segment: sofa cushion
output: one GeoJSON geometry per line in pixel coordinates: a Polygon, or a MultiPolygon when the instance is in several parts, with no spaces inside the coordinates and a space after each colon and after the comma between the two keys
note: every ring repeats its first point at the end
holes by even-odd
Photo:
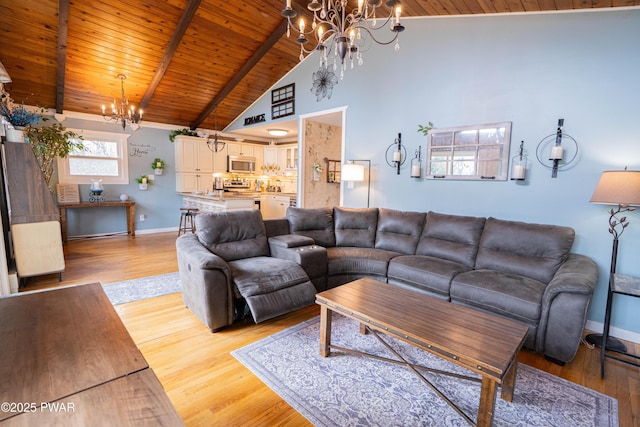
{"type": "Polygon", "coordinates": [[[370,248],[344,247],[334,247],[332,248],[327,248],[327,255],[328,265],[327,272],[329,276],[352,274],[357,275],[373,275],[386,277],[389,261],[400,254],[396,252],[370,248]]]}
{"type": "Polygon", "coordinates": [[[451,301],[478,308],[534,324],[540,319],[542,300],[546,285],[540,281],[516,274],[499,272],[485,269],[463,272],[452,279],[450,293],[451,301]]]}
{"type": "Polygon", "coordinates": [[[379,210],[378,223],[375,240],[375,248],[388,250],[398,252],[405,254],[414,254],[418,241],[423,230],[426,217],[426,213],[420,212],[406,212],[382,208],[379,210]]]}
{"type": "Polygon", "coordinates": [[[469,268],[462,264],[447,260],[428,256],[407,255],[396,257],[390,260],[387,274],[389,283],[403,286],[407,285],[416,290],[436,295],[448,300],[452,278],[458,274],[469,270],[469,268]]]}
{"type": "Polygon", "coordinates": [[[267,257],[254,257],[229,262],[233,283],[237,292],[236,297],[244,297],[256,323],[257,323],[314,303],[316,290],[301,266],[293,261],[267,257]]]}
{"type": "Polygon", "coordinates": [[[297,208],[291,207],[287,209],[287,216],[289,223],[291,233],[311,237],[317,245],[329,247],[335,246],[335,239],[333,213],[333,208],[297,208]]]}
{"type": "Polygon", "coordinates": [[[258,210],[243,210],[237,211],[198,214],[195,218],[197,238],[208,250],[222,258],[227,262],[243,258],[262,256],[269,256],[269,248],[265,230],[261,215],[258,210]]]}
{"type": "Polygon", "coordinates": [[[500,220],[493,218],[487,218],[480,242],[475,269],[488,269],[525,276],[546,283],[550,281],[561,264],[567,259],[574,240],[575,234],[574,230],[568,227],[500,220]]]}
{"type": "Polygon", "coordinates": [[[367,248],[374,248],[376,231],[378,219],[378,208],[343,208],[335,207],[334,212],[335,233],[336,239],[336,246],[367,248]]]}
{"type": "Polygon", "coordinates": [[[478,250],[478,246],[486,218],[478,217],[462,216],[442,214],[429,211],[426,218],[426,224],[415,253],[417,255],[425,255],[449,260],[473,268],[478,250]]]}

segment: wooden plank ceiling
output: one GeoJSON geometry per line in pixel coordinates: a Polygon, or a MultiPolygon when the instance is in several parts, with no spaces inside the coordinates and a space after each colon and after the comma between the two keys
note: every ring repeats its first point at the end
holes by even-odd
{"type": "MultiPolygon", "coordinates": [[[[13,81],[5,86],[16,102],[76,112],[99,114],[101,105],[120,97],[120,80],[115,76],[125,73],[125,93],[130,102],[144,107],[144,120],[195,128],[222,129],[298,63],[299,49],[293,38],[287,38],[281,15],[285,0],[238,1],[201,0],[0,0],[0,58],[13,81]]],[[[640,5],[640,0],[402,0],[403,16],[425,16],[604,8],[640,5]]],[[[294,1],[294,7],[301,13],[307,1],[294,1]]]]}

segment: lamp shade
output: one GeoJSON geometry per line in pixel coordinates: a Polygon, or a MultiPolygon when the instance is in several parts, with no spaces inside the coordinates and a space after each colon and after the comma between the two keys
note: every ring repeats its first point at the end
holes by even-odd
{"type": "Polygon", "coordinates": [[[5,68],[1,62],[0,63],[0,83],[9,83],[12,81],[5,68]]]}
{"type": "Polygon", "coordinates": [[[623,170],[619,171],[604,171],[590,200],[591,203],[640,206],[640,171],[634,171],[623,170]]]}
{"type": "Polygon", "coordinates": [[[364,173],[365,168],[364,165],[352,164],[343,164],[341,173],[343,181],[364,181],[365,171],[364,173]]]}

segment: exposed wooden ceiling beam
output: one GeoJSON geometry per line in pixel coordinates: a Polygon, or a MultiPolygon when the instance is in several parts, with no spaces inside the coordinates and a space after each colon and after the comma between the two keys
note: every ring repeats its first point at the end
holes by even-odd
{"type": "Polygon", "coordinates": [[[67,42],[68,32],[69,4],[69,0],[59,0],[58,11],[57,55],[56,80],[56,112],[62,115],[64,107],[64,91],[65,81],[66,59],[67,42]]]}
{"type": "Polygon", "coordinates": [[[245,63],[229,82],[224,86],[207,106],[195,121],[191,124],[190,128],[194,130],[211,114],[222,100],[228,95],[262,58],[278,41],[286,31],[288,21],[284,20],[281,23],[262,45],[245,63]]]}
{"type": "Polygon", "coordinates": [[[138,107],[144,109],[149,103],[153,95],[164,75],[177,49],[181,40],[195,15],[197,10],[201,4],[201,0],[190,0],[166,48],[162,58],[146,91],[138,107]]]}

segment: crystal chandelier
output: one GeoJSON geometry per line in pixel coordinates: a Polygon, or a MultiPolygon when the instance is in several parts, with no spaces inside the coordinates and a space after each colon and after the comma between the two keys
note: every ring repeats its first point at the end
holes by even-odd
{"type": "Polygon", "coordinates": [[[388,10],[379,24],[379,17],[375,13],[381,10],[382,0],[358,0],[357,8],[347,12],[348,4],[347,0],[334,0],[310,1],[307,6],[308,10],[313,12],[313,21],[311,25],[311,29],[305,32],[306,26],[303,18],[299,19],[297,30],[292,23],[292,19],[296,17],[297,13],[291,6],[291,0],[286,0],[286,7],[281,13],[288,21],[287,34],[289,38],[292,29],[299,32],[296,42],[301,45],[300,60],[304,59],[305,55],[315,50],[320,51],[320,67],[328,67],[329,55],[333,55],[333,67],[334,73],[341,66],[340,77],[343,78],[348,61],[352,69],[356,60],[360,66],[363,62],[362,53],[370,45],[366,37],[367,33],[373,42],[382,45],[388,45],[395,42],[395,50],[399,50],[398,36],[405,28],[400,23],[401,9],[399,0],[386,0],[385,5],[388,10]],[[387,41],[378,40],[373,32],[388,26],[393,34],[392,38],[387,41]],[[317,44],[309,51],[304,47],[309,41],[307,37],[313,34],[317,44]]]}
{"type": "Polygon", "coordinates": [[[121,81],[121,98],[119,102],[115,99],[111,105],[111,114],[106,116],[105,105],[102,105],[102,115],[105,120],[109,121],[113,120],[119,122],[124,130],[128,124],[135,130],[138,128],[142,120],[143,111],[140,109],[136,110],[134,105],[129,106],[129,102],[124,93],[124,81],[127,75],[121,74],[116,75],[121,81]]]}

